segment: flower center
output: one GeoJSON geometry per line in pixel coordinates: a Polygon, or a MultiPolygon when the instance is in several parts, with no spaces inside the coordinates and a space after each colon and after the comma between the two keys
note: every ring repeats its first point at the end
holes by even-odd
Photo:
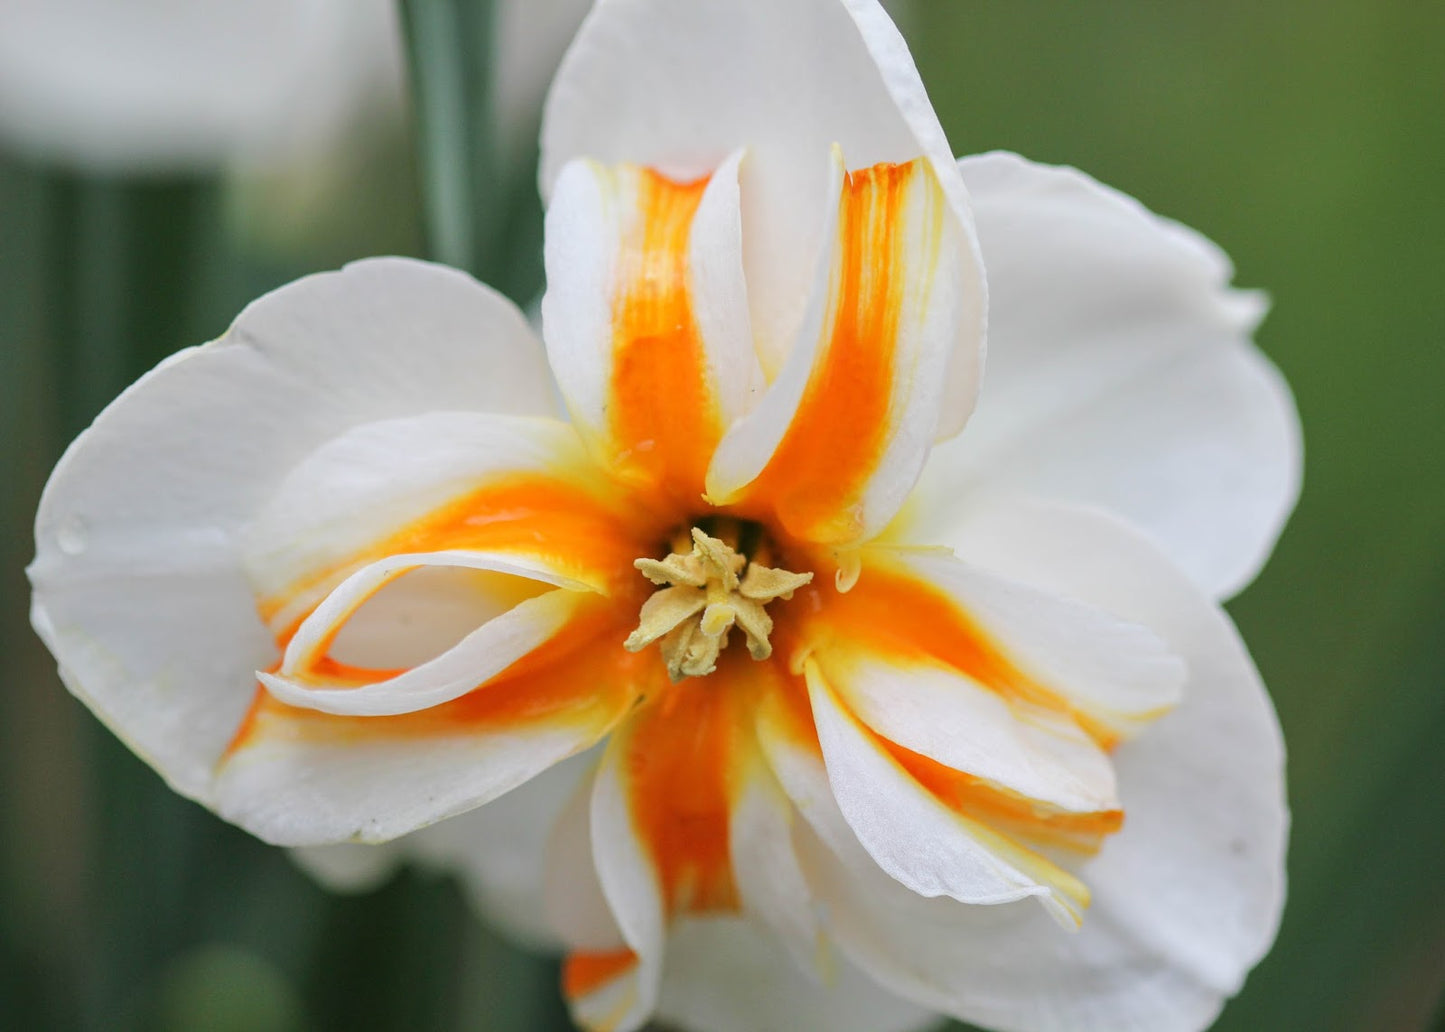
{"type": "Polygon", "coordinates": [[[695,526],[673,543],[673,551],[664,559],[638,558],[633,566],[660,588],[641,606],[639,627],[624,641],[626,649],[636,652],[658,641],[668,672],[674,683],[688,676],[705,676],[713,672],[734,625],[743,630],[750,655],[756,660],[767,659],[772,651],[769,637],[774,623],[763,607],[777,598],[790,599],[794,591],[812,581],[813,573],[794,573],[761,565],[739,550],[740,529],[730,521],[727,526],[717,528],[722,537],[714,537],[695,526]]]}

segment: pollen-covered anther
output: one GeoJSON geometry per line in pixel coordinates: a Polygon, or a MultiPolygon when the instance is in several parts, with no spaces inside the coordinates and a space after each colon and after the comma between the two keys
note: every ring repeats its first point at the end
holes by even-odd
{"type": "Polygon", "coordinates": [[[743,630],[751,657],[761,660],[771,656],[769,637],[774,624],[764,607],[774,599],[790,599],[794,591],[812,581],[813,573],[794,573],[754,563],[726,542],[693,527],[691,552],[674,552],[662,560],[641,558],[633,565],[659,588],[641,607],[639,627],[623,643],[631,651],[639,651],[657,641],[672,681],[712,673],[735,625],[743,630]]]}

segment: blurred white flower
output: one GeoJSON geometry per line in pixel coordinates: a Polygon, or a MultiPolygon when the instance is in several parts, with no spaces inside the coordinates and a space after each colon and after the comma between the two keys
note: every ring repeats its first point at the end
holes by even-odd
{"type": "Polygon", "coordinates": [[[333,141],[367,105],[380,101],[400,81],[394,6],[385,0],[10,0],[0,8],[0,134],[14,146],[53,160],[112,171],[202,168],[237,162],[273,163],[333,141]]]}
{"type": "MultiPolygon", "coordinates": [[[[8,0],[0,6],[0,142],[43,158],[104,171],[149,171],[209,168],[222,165],[269,169],[322,156],[366,123],[398,117],[404,103],[406,73],[396,0],[8,0]]],[[[590,0],[498,0],[495,10],[494,104],[504,148],[512,156],[528,145],[547,85],[590,0]]]]}

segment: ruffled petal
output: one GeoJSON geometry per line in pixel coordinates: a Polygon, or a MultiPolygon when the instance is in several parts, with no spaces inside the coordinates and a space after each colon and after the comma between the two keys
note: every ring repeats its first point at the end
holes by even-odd
{"type": "Polygon", "coordinates": [[[542,308],[549,354],[573,418],[609,469],[636,488],[663,487],[683,504],[696,506],[709,458],[724,428],[744,412],[762,379],[752,347],[742,266],[737,153],[695,181],[675,181],[645,167],[574,161],[563,170],[547,218],[547,289],[542,308]]]}
{"type": "Polygon", "coordinates": [[[395,716],[449,703],[474,690],[561,632],[587,603],[582,591],[555,590],[524,599],[480,625],[443,653],[403,670],[364,668],[336,663],[329,650],[344,622],[396,570],[446,566],[547,577],[546,571],[531,571],[504,558],[479,552],[449,552],[391,557],[354,574],[305,619],[287,646],[278,670],[256,675],[267,691],[281,703],[343,716],[395,716]]]}
{"type": "Polygon", "coordinates": [[[1028,851],[983,823],[947,807],[919,782],[846,710],[811,661],[805,667],[814,719],[831,789],[846,822],[879,867],[905,887],[924,897],[946,896],[965,903],[997,905],[1033,896],[1065,928],[1076,927],[1088,902],[1088,892],[1077,880],[1042,856],[1028,851]]]}
{"type": "MultiPolygon", "coordinates": [[[[593,791],[590,814],[591,848],[604,911],[585,871],[580,871],[576,810],[570,832],[561,827],[555,839],[552,881],[568,902],[552,909],[564,938],[582,947],[570,954],[564,985],[577,1019],[588,1028],[628,1030],[646,1021],[655,1007],[665,965],[664,937],[677,922],[691,915],[734,914],[740,907],[740,886],[734,875],[735,857],[757,860],[756,841],[734,842],[733,833],[742,827],[738,804],[741,772],[756,771],[758,756],[747,711],[762,688],[750,682],[753,660],[728,652],[714,675],[668,684],[659,665],[648,697],[610,741],[593,791]]],[[[749,889],[771,873],[749,868],[749,889]]],[[[770,901],[754,896],[753,904],[770,901]]]]}
{"type": "Polygon", "coordinates": [[[640,165],[683,177],[705,174],[741,147],[748,151],[742,170],[743,247],[753,328],[766,373],[776,375],[803,322],[811,277],[831,243],[826,230],[830,148],[836,143],[860,167],[926,158],[939,182],[950,214],[968,240],[967,275],[960,288],[964,310],[947,376],[949,404],[939,431],[946,436],[962,426],[976,389],[982,337],[983,285],[975,255],[966,195],[949,147],[903,40],[875,0],[709,0],[679,4],[664,0],[606,0],[587,19],[554,81],[544,119],[540,177],[544,196],[552,197],[564,165],[578,157],[640,165]]]}
{"type": "Polygon", "coordinates": [[[213,765],[235,732],[255,691],[254,672],[275,660],[275,642],[257,613],[255,593],[243,569],[245,527],[274,495],[291,469],[325,442],[363,423],[441,410],[544,414],[552,410],[551,389],[542,353],[520,313],[498,295],[456,271],[406,259],[377,259],[298,281],[249,305],[222,340],[171,358],[127,391],[72,445],[53,474],[37,515],[33,622],[56,656],[68,686],[181,793],[208,802],[213,765]]]}
{"type": "Polygon", "coordinates": [[[1179,703],[1187,672],[1184,663],[1147,624],[1125,619],[1067,595],[1047,592],[938,554],[922,553],[901,558],[902,566],[949,601],[977,627],[1025,677],[1041,685],[1075,709],[1107,741],[1132,735],[1179,703]]]}
{"type": "Polygon", "coordinates": [[[1261,294],[1231,289],[1232,266],[1216,245],[1074,170],[1033,164],[1008,153],[966,158],[960,164],[973,198],[990,284],[988,386],[966,434],[936,451],[921,482],[912,539],[933,544],[960,544],[958,510],[982,492],[1020,494],[1100,506],[1132,520],[1216,597],[1231,596],[1257,574],[1297,499],[1301,473],[1300,433],[1293,400],[1279,373],[1249,340],[1267,305],[1261,294]]]}
{"type": "Polygon", "coordinates": [[[891,520],[913,486],[929,452],[944,399],[945,372],[966,314],[967,239],[949,210],[941,183],[925,160],[844,171],[843,155],[834,149],[834,179],[827,196],[836,200],[826,227],[830,240],[812,284],[812,299],[798,339],[778,377],[759,405],[724,437],[707,473],[709,501],[770,515],[795,537],[832,546],[849,545],[872,536],[891,520]]]}
{"type": "Polygon", "coordinates": [[[455,700],[398,716],[345,716],[289,706],[263,691],[259,694],[216,771],[213,805],[223,817],[278,845],[304,845],[349,840],[386,841],[493,800],[562,760],[586,750],[602,738],[633,704],[640,679],[637,658],[619,647],[626,630],[601,600],[588,602],[561,631],[498,674],[455,700]]]}
{"type": "Polygon", "coordinates": [[[1107,753],[1072,722],[1039,707],[1010,705],[1001,695],[942,664],[835,645],[817,655],[817,662],[850,712],[880,737],[926,759],[1056,811],[1073,814],[1101,813],[1118,809],[1115,779],[1107,753]]]}
{"type": "Polygon", "coordinates": [[[843,836],[800,837],[800,850],[814,890],[830,909],[836,941],[859,965],[899,993],[981,1025],[1031,1032],[1197,1032],[1207,1026],[1274,938],[1283,897],[1283,855],[1287,818],[1282,789],[1282,747],[1274,715],[1251,662],[1228,620],[1192,582],[1137,533],[1097,513],[1056,506],[1010,505],[981,514],[968,525],[969,561],[1051,593],[1063,593],[1153,628],[1186,663],[1190,674],[1183,704],[1114,753],[1126,819],[1124,828],[1076,872],[1094,896],[1080,932],[1065,936],[1038,911],[1016,905],[982,908],[920,898],[866,863],[867,855],[843,836]]]}
{"type": "Polygon", "coordinates": [[[1015,717],[1045,725],[1051,715],[1076,724],[1107,749],[1177,704],[1186,670],[1164,641],[1146,625],[1057,593],[1046,592],[934,551],[896,552],[874,549],[856,585],[849,592],[820,592],[815,609],[802,615],[788,649],[794,663],[816,650],[821,662],[865,650],[896,666],[928,668],[942,666],[1007,702],[1015,717]]]}
{"type": "Polygon", "coordinates": [[[605,591],[626,574],[640,547],[638,535],[616,501],[614,489],[594,472],[572,428],[557,421],[459,412],[437,412],[367,424],[337,436],[297,464],[247,527],[244,538],[246,571],[274,634],[289,637],[301,619],[348,578],[385,560],[400,571],[395,556],[414,553],[481,552],[502,555],[558,584],[568,580],[605,591]]]}

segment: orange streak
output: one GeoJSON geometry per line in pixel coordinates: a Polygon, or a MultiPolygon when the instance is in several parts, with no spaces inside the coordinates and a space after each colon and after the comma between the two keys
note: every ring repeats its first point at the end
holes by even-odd
{"type": "Polygon", "coordinates": [[[624,948],[616,951],[600,952],[580,952],[569,954],[565,959],[562,974],[562,991],[567,998],[574,1000],[594,992],[635,966],[637,958],[631,950],[624,948]]]}
{"type": "MultiPolygon", "coordinates": [[[[630,526],[588,490],[544,475],[509,475],[480,486],[407,525],[346,560],[309,573],[280,596],[258,601],[258,610],[268,624],[292,596],[341,577],[360,567],[390,555],[451,549],[468,549],[509,552],[542,560],[582,578],[600,573],[631,579],[631,561],[649,549],[651,528],[630,526]]],[[[281,637],[293,636],[298,620],[281,637]]]]}
{"type": "Polygon", "coordinates": [[[917,579],[872,564],[857,585],[847,594],[811,585],[798,593],[786,613],[799,613],[798,624],[780,622],[774,638],[788,641],[785,656],[835,641],[845,648],[863,647],[908,659],[927,657],[942,662],[1012,702],[1041,707],[1068,716],[1105,750],[1117,745],[1119,734],[1078,708],[1071,701],[1021,672],[950,597],[917,579]]]}
{"type": "Polygon", "coordinates": [[[735,647],[724,652],[718,670],[707,678],[692,678],[669,688],[637,714],[630,732],[625,759],[634,826],[656,865],[669,914],[735,912],[739,905],[731,864],[729,823],[735,792],[732,774],[739,766],[739,751],[756,747],[745,719],[759,683],[754,680],[766,668],[735,647]]]}
{"type": "Polygon", "coordinates": [[[1122,828],[1124,813],[1118,809],[1079,813],[1063,811],[950,767],[879,736],[876,738],[918,783],[946,805],[963,815],[1005,833],[1037,845],[1061,847],[1089,853],[1096,852],[1105,837],[1122,828]]]}
{"type": "Polygon", "coordinates": [[[765,470],[746,491],[744,507],[768,506],[792,532],[820,543],[842,543],[857,538],[861,525],[860,504],[868,482],[886,449],[894,421],[893,402],[900,317],[909,268],[903,252],[902,211],[922,161],[905,164],[880,164],[848,174],[841,194],[836,262],[831,287],[832,321],[827,344],[820,351],[792,423],[765,470]]]}
{"type": "Polygon", "coordinates": [[[258,687],[252,706],[226,753],[227,757],[263,738],[275,737],[324,743],[430,737],[524,729],[534,725],[572,722],[597,723],[600,732],[624,715],[642,686],[653,680],[655,663],[621,648],[629,624],[620,624],[613,606],[598,598],[557,635],[473,691],[453,701],[421,711],[394,716],[339,716],[287,705],[258,687]]]}
{"type": "Polygon", "coordinates": [[[646,168],[639,173],[639,225],[622,247],[618,291],[614,304],[610,418],[616,465],[634,482],[656,486],[673,501],[695,506],[702,493],[707,464],[722,432],[717,402],[712,391],[705,346],[693,311],[689,282],[688,244],[693,220],[708,182],[706,178],[689,183],[676,183],[646,168]]]}

